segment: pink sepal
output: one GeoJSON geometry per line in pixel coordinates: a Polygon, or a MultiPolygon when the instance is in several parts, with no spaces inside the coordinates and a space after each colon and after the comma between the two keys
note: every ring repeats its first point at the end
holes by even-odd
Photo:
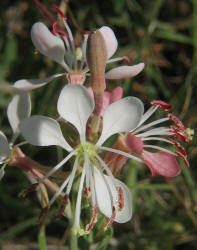
{"type": "Polygon", "coordinates": [[[131,153],[142,154],[143,149],[144,145],[143,141],[139,138],[135,136],[130,133],[128,133],[125,139],[125,142],[131,151],[131,153]]]}
{"type": "Polygon", "coordinates": [[[166,152],[152,153],[145,150],[144,149],[142,157],[142,161],[148,166],[152,174],[152,176],[158,175],[169,178],[170,177],[175,177],[180,174],[180,170],[181,171],[178,163],[175,157],[169,153],[166,152]]]}

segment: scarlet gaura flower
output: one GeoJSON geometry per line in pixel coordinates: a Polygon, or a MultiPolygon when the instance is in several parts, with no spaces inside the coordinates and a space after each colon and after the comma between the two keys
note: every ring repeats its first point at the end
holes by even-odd
{"type": "MultiPolygon", "coordinates": [[[[60,30],[58,22],[54,22],[52,28],[52,33],[44,23],[40,22],[35,23],[32,27],[31,32],[31,38],[33,43],[35,47],[40,53],[61,65],[64,68],[65,72],[55,74],[46,78],[40,79],[22,79],[15,82],[12,86],[12,88],[21,90],[25,91],[29,91],[43,86],[47,84],[57,77],[66,76],[68,83],[83,84],[87,74],[88,76],[89,69],[87,65],[86,56],[86,49],[87,45],[88,33],[84,33],[84,39],[80,47],[76,46],[73,35],[69,26],[67,22],[67,19],[62,12],[57,6],[54,6],[54,9],[59,13],[64,25],[65,31],[60,30]]],[[[123,57],[111,58],[117,50],[118,43],[114,33],[112,29],[108,26],[104,26],[97,30],[102,34],[104,39],[106,47],[107,55],[107,63],[116,62],[114,61],[126,60],[128,63],[128,58],[124,56],[123,57]]],[[[144,67],[144,63],[140,63],[133,66],[128,65],[116,67],[108,71],[105,75],[106,79],[121,79],[131,77],[136,75],[142,71],[144,67]]]]}
{"type": "Polygon", "coordinates": [[[189,135],[181,121],[169,111],[174,108],[165,102],[161,101],[152,101],[152,107],[148,111],[144,113],[137,127],[129,133],[127,135],[125,141],[128,148],[130,152],[139,155],[144,163],[149,167],[153,176],[157,174],[158,175],[166,177],[174,177],[178,175],[181,171],[178,163],[175,156],[180,156],[184,161],[187,167],[189,167],[186,151],[180,143],[181,142],[188,143],[191,139],[190,135],[189,135]],[[144,124],[156,111],[158,108],[166,111],[166,117],[154,121],[146,124],[144,124]],[[157,141],[173,145],[175,149],[170,150],[165,147],[161,146],[155,145],[154,141],[157,141]],[[172,121],[174,125],[154,127],[158,125],[168,121],[172,121]],[[159,150],[159,152],[152,152],[149,150],[159,150]]]}
{"type": "MultiPolygon", "coordinates": [[[[70,153],[64,159],[53,168],[42,178],[38,182],[28,189],[26,193],[33,190],[47,178],[60,169],[70,158],[75,157],[73,168],[69,176],[62,184],[57,192],[52,198],[44,209],[41,215],[45,214],[61,193],[65,191],[64,199],[60,211],[59,216],[61,216],[67,203],[76,174],[80,177],[80,182],[78,190],[78,194],[76,204],[74,230],[77,234],[85,232],[80,227],[80,221],[81,203],[83,190],[91,196],[91,205],[93,209],[92,219],[86,228],[86,232],[90,231],[93,227],[96,221],[97,213],[97,209],[107,217],[109,218],[105,228],[110,226],[113,221],[121,223],[129,221],[132,216],[132,210],[131,195],[129,190],[126,185],[114,177],[109,168],[102,159],[101,155],[102,151],[115,151],[111,148],[102,146],[105,141],[111,136],[115,134],[131,131],[138,125],[143,113],[143,104],[137,97],[127,97],[115,102],[108,106],[103,115],[103,122],[102,131],[98,140],[94,143],[89,141],[86,132],[87,122],[95,107],[94,100],[86,88],[80,85],[70,84],[64,87],[61,92],[58,100],[57,109],[60,116],[64,122],[70,122],[77,130],[81,141],[73,147],[66,141],[62,133],[58,122],[52,118],[36,115],[26,119],[20,124],[20,130],[26,141],[34,145],[41,146],[45,146],[56,145],[61,147],[70,153]]],[[[141,162],[139,158],[121,151],[115,150],[116,153],[141,162]]]]}

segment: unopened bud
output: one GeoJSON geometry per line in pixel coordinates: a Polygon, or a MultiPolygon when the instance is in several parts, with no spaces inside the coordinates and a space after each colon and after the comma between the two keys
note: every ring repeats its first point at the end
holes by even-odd
{"type": "Polygon", "coordinates": [[[87,61],[91,76],[91,82],[94,93],[103,93],[106,87],[105,80],[105,68],[107,60],[107,54],[105,42],[103,37],[101,33],[97,30],[95,31],[89,35],[87,43],[87,61]]]}
{"type": "Polygon", "coordinates": [[[107,59],[107,53],[105,41],[100,31],[97,30],[95,31],[89,35],[87,43],[87,61],[90,72],[91,82],[92,87],[94,94],[95,103],[95,107],[94,114],[98,116],[99,116],[102,109],[103,103],[103,97],[104,91],[106,87],[105,78],[105,70],[107,59]]]}

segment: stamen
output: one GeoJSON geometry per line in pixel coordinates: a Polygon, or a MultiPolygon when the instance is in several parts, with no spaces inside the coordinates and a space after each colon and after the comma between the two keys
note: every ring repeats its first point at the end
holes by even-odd
{"type": "Polygon", "coordinates": [[[184,142],[188,144],[191,139],[190,135],[185,131],[177,127],[172,125],[173,126],[169,126],[170,131],[173,135],[174,137],[179,139],[184,142]]]}
{"type": "Polygon", "coordinates": [[[70,151],[72,152],[59,163],[48,172],[44,177],[40,179],[38,183],[40,184],[41,183],[46,179],[51,176],[51,175],[57,171],[71,158],[76,152],[76,150],[72,150],[74,151],[70,151]]]}
{"type": "Polygon", "coordinates": [[[186,156],[181,153],[182,152],[176,151],[175,153],[183,159],[187,167],[189,168],[189,163],[186,156]]]}
{"type": "Polygon", "coordinates": [[[23,192],[22,192],[21,196],[24,197],[31,192],[32,192],[38,187],[39,183],[35,183],[33,184],[23,192]]]}
{"type": "Polygon", "coordinates": [[[124,56],[121,58],[125,61],[126,61],[127,64],[130,65],[130,58],[128,56],[124,56]]]}
{"type": "Polygon", "coordinates": [[[140,134],[137,134],[136,137],[140,137],[142,140],[142,137],[146,137],[154,135],[161,135],[159,136],[164,135],[172,135],[172,133],[168,127],[156,127],[158,128],[154,128],[144,132],[140,134]]]}
{"type": "Polygon", "coordinates": [[[121,155],[122,155],[128,158],[135,160],[139,162],[141,162],[143,161],[139,158],[125,152],[111,148],[106,147],[102,146],[98,148],[100,148],[100,149],[111,152],[121,155]]]}
{"type": "Polygon", "coordinates": [[[153,106],[149,108],[143,115],[141,119],[139,125],[138,123],[138,127],[142,125],[145,121],[149,119],[150,116],[151,118],[151,115],[159,108],[157,106],[153,106]]]}
{"type": "Polygon", "coordinates": [[[185,157],[187,155],[185,150],[183,146],[178,142],[175,140],[171,138],[167,139],[174,144],[181,152],[185,157]]]}
{"type": "Polygon", "coordinates": [[[164,122],[169,120],[169,118],[161,118],[163,119],[159,119],[157,120],[142,126],[135,130],[133,134],[135,134],[141,131],[147,130],[147,129],[156,125],[164,122]]]}
{"type": "Polygon", "coordinates": [[[46,215],[49,209],[47,205],[46,207],[43,208],[40,213],[38,220],[41,221],[41,219],[43,219],[46,215]]]}
{"type": "Polygon", "coordinates": [[[52,27],[52,31],[53,35],[57,35],[58,31],[57,33],[57,29],[58,21],[54,22],[56,23],[53,23],[52,27]]]}
{"type": "Polygon", "coordinates": [[[97,216],[98,210],[97,206],[94,206],[93,209],[93,214],[90,222],[89,225],[86,226],[88,226],[87,231],[88,231],[92,230],[97,221],[97,216]]]}
{"type": "Polygon", "coordinates": [[[159,100],[154,100],[156,101],[152,101],[151,104],[152,105],[158,107],[158,108],[166,111],[174,109],[174,106],[170,105],[167,103],[163,101],[159,100]]]}
{"type": "Polygon", "coordinates": [[[69,196],[66,194],[65,194],[63,198],[62,204],[58,213],[57,217],[55,218],[60,219],[61,219],[61,218],[63,215],[66,205],[67,205],[69,196]]]}
{"type": "Polygon", "coordinates": [[[180,130],[185,130],[185,128],[183,124],[179,119],[179,118],[174,115],[170,113],[169,114],[168,112],[167,117],[174,122],[177,127],[178,125],[178,128],[182,129],[180,130]]]}
{"type": "Polygon", "coordinates": [[[175,155],[175,153],[169,150],[158,146],[152,145],[144,145],[144,148],[151,148],[156,149],[161,151],[166,152],[170,154],[175,155]]]}
{"type": "Polygon", "coordinates": [[[66,16],[64,14],[57,5],[53,5],[53,9],[57,12],[58,12],[58,13],[62,18],[66,20],[66,16]]]}
{"type": "Polygon", "coordinates": [[[122,57],[117,57],[115,58],[114,58],[107,60],[107,64],[110,63],[120,61],[124,60],[123,59],[122,57]]]}
{"type": "Polygon", "coordinates": [[[123,191],[121,187],[116,188],[118,189],[119,204],[119,211],[121,211],[123,209],[124,205],[124,196],[123,191]]]}
{"type": "Polygon", "coordinates": [[[75,212],[75,219],[74,226],[78,227],[80,226],[80,222],[81,206],[82,194],[84,182],[85,176],[85,168],[83,168],[82,174],[81,176],[80,183],[79,185],[77,198],[75,212]]]}
{"type": "Polygon", "coordinates": [[[55,21],[52,26],[52,31],[53,35],[58,36],[56,35],[60,35],[62,37],[67,39],[68,38],[68,34],[64,31],[62,30],[64,29],[60,30],[59,26],[58,28],[59,24],[58,21],[55,21]]]}
{"type": "Polygon", "coordinates": [[[115,219],[116,215],[116,211],[114,205],[112,211],[112,216],[111,217],[108,221],[104,229],[105,230],[109,228],[111,226],[115,219]]]}

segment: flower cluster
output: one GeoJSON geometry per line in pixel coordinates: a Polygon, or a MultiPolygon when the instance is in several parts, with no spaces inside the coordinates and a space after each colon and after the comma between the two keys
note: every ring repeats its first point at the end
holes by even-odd
{"type": "Polygon", "coordinates": [[[52,22],[52,33],[44,23],[39,22],[34,24],[31,30],[31,36],[34,46],[40,53],[61,65],[66,72],[55,74],[43,79],[24,79],[16,81],[11,87],[15,91],[15,95],[9,105],[7,112],[9,121],[13,131],[13,137],[9,143],[4,134],[0,131],[0,162],[3,166],[0,171],[0,179],[4,174],[4,169],[6,164],[11,166],[15,164],[32,176],[37,181],[23,193],[28,194],[44,183],[54,194],[43,206],[40,219],[44,216],[55,201],[61,197],[61,205],[58,215],[59,219],[64,213],[69,201],[73,183],[79,179],[77,199],[76,197],[73,228],[73,232],[77,234],[87,233],[92,230],[97,220],[98,211],[108,218],[105,228],[109,227],[113,222],[124,223],[130,220],[132,216],[132,204],[131,193],[127,186],[113,175],[113,171],[119,172],[128,158],[145,164],[150,168],[152,175],[157,174],[166,177],[176,177],[181,171],[176,157],[180,156],[189,167],[186,153],[179,141],[187,143],[192,139],[179,119],[169,112],[173,107],[162,101],[153,101],[150,109],[144,113],[144,106],[139,98],[131,96],[122,98],[123,92],[120,86],[111,91],[105,91],[106,79],[121,79],[136,76],[144,67],[144,62],[133,66],[118,66],[105,73],[105,64],[124,60],[128,61],[127,57],[112,58],[117,49],[118,44],[114,33],[111,28],[104,26],[92,33],[86,33],[81,46],[77,47],[65,16],[57,6],[53,7],[61,17],[64,27],[60,27],[57,21],[52,22]],[[29,91],[44,86],[59,76],[66,76],[68,84],[62,89],[57,102],[57,111],[59,116],[57,120],[49,117],[38,115],[30,115],[31,105],[29,91]],[[40,174],[41,166],[28,158],[17,147],[27,143],[37,146],[48,146],[55,145],[67,151],[67,156],[54,167],[47,171],[46,175],[40,174]],[[92,217],[86,227],[81,227],[80,220],[82,201],[83,197],[86,197],[92,210],[92,217]],[[72,159],[73,167],[59,187],[49,179],[72,159]],[[61,129],[60,125],[65,126],[69,125],[78,132],[78,139],[71,144],[61,129]],[[144,124],[158,109],[164,110],[166,117],[144,124]],[[105,142],[114,134],[118,135],[118,139],[112,147],[106,147],[105,142]],[[153,144],[159,141],[176,147],[177,151],[153,144]],[[25,139],[23,143],[13,146],[20,132],[25,139]],[[89,74],[91,86],[87,89],[84,82],[89,74]],[[173,125],[154,127],[168,121],[173,121],[173,125]],[[158,150],[161,152],[151,152],[151,150],[158,150]],[[152,144],[146,144],[150,140],[152,144]]]}

